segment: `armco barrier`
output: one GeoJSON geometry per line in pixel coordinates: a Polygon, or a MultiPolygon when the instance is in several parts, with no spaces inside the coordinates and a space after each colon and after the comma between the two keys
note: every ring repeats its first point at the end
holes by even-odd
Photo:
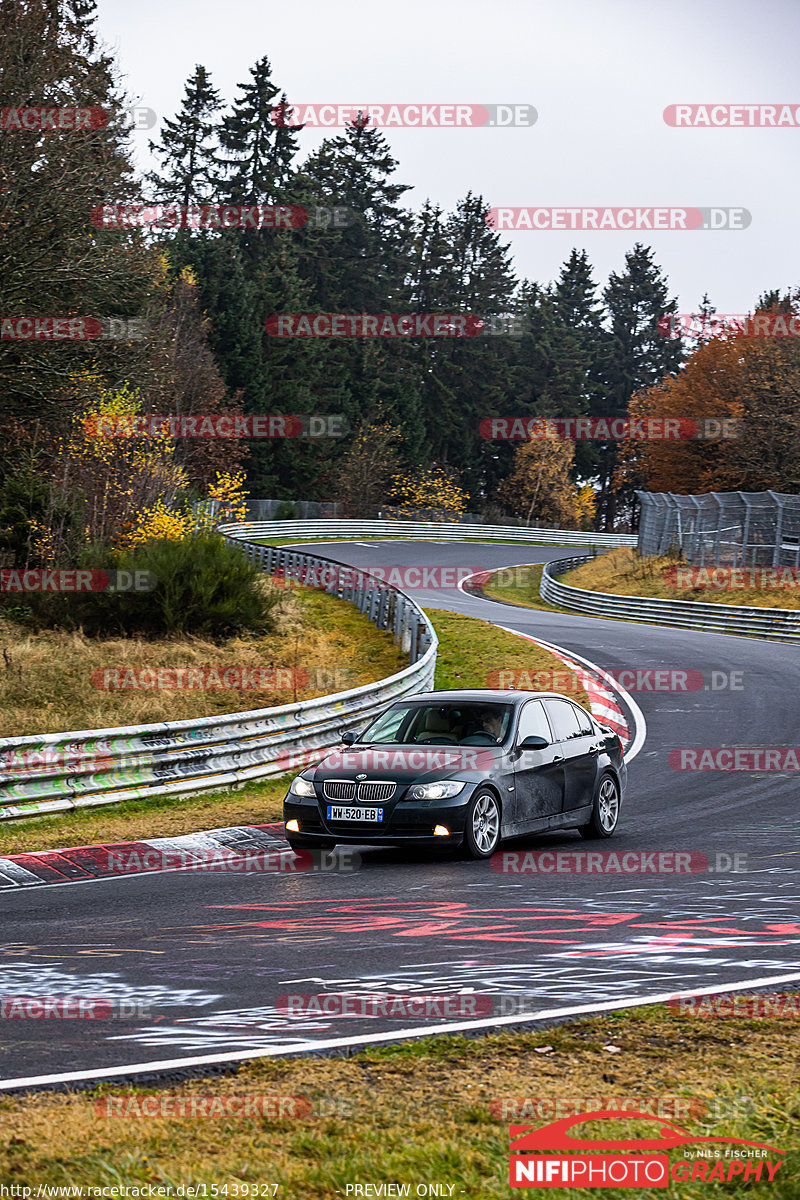
{"type": "Polygon", "coordinates": [[[636,546],[638,537],[632,535],[475,524],[441,523],[392,520],[325,519],[321,520],[292,520],[248,521],[223,525],[219,528],[229,534],[261,539],[290,539],[327,540],[335,538],[372,538],[399,537],[411,539],[501,541],[601,547],[636,546]]]}
{"type": "Polygon", "coordinates": [[[751,636],[790,642],[800,642],[800,610],[746,607],[620,595],[582,589],[560,582],[557,578],[592,558],[587,555],[551,561],[543,568],[539,594],[548,603],[583,614],[706,631],[751,636]]]}
{"type": "MultiPolygon", "coordinates": [[[[285,775],[340,744],[340,730],[361,728],[394,699],[432,688],[438,642],[432,626],[420,608],[400,590],[376,581],[375,585],[343,587],[332,584],[325,589],[355,604],[379,628],[392,630],[395,642],[409,653],[410,665],[391,677],[341,693],[274,708],[143,726],[0,738],[0,819],[11,819],[150,796],[240,787],[250,780],[285,775]]],[[[226,532],[227,540],[241,545],[248,558],[268,570],[305,576],[310,568],[328,569],[335,560],[246,543],[226,532]]]]}

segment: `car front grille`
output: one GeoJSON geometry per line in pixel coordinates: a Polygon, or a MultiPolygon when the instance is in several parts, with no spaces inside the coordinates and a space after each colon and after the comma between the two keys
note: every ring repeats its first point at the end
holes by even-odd
{"type": "Polygon", "coordinates": [[[324,782],[323,787],[323,791],[324,795],[327,799],[349,801],[355,797],[355,782],[351,780],[329,780],[324,782]]]}
{"type": "Polygon", "coordinates": [[[351,801],[356,798],[360,801],[371,802],[383,802],[392,798],[396,792],[397,784],[389,781],[360,782],[357,787],[355,781],[349,780],[326,780],[323,785],[323,794],[328,800],[351,801]]]}
{"type": "Polygon", "coordinates": [[[393,797],[397,787],[396,783],[390,782],[361,782],[358,787],[358,799],[363,801],[378,802],[387,801],[393,797]]]}

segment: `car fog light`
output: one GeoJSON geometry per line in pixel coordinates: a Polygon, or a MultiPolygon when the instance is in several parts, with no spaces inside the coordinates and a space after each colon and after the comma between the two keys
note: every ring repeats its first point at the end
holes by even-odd
{"type": "Polygon", "coordinates": [[[450,832],[444,825],[437,824],[434,829],[434,836],[449,836],[450,832]]]}
{"type": "Polygon", "coordinates": [[[293,832],[299,832],[299,823],[297,819],[292,819],[285,823],[285,827],[286,831],[293,832]]]}

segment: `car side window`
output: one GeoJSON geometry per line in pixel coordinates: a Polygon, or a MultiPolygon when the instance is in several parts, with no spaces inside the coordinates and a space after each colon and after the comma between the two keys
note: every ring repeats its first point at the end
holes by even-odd
{"type": "Polygon", "coordinates": [[[564,741],[581,735],[581,727],[575,707],[569,701],[553,700],[548,700],[546,704],[548,715],[554,727],[555,740],[564,741]]]}
{"type": "Polygon", "coordinates": [[[528,701],[523,707],[520,716],[517,737],[517,744],[530,736],[538,736],[544,738],[549,743],[553,741],[553,734],[550,729],[541,700],[528,701]]]}
{"type": "Polygon", "coordinates": [[[592,720],[588,712],[584,709],[577,705],[573,705],[580,727],[580,732],[585,735],[593,735],[595,731],[593,727],[592,720]]]}

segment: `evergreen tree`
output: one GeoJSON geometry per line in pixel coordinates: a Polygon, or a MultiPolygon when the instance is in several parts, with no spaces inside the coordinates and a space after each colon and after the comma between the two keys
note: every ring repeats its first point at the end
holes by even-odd
{"type": "MultiPolygon", "coordinates": [[[[495,482],[495,448],[479,435],[479,424],[486,417],[496,414],[513,387],[514,339],[482,333],[468,338],[429,339],[420,350],[428,439],[436,461],[457,465],[462,471],[462,484],[475,499],[487,494],[495,482]]],[[[516,282],[509,260],[510,249],[501,243],[500,235],[487,224],[488,206],[482,197],[468,193],[451,214],[437,223],[431,210],[424,210],[418,223],[417,255],[433,250],[436,270],[426,275],[424,264],[417,261],[412,268],[411,279],[424,280],[429,298],[441,312],[466,313],[483,319],[508,313],[513,307],[516,282]]]]}
{"type": "MultiPolygon", "coordinates": [[[[94,31],[94,7],[89,2],[52,4],[47,0],[0,0],[0,109],[25,107],[103,109],[111,118],[103,128],[0,133],[0,291],[4,316],[139,317],[158,289],[158,266],[155,254],[145,248],[139,233],[97,228],[91,221],[98,204],[138,199],[139,193],[120,116],[125,103],[112,58],[102,49],[94,31]]],[[[92,377],[117,383],[133,360],[132,343],[0,340],[0,378],[6,415],[41,421],[48,430],[62,428],[70,412],[84,399],[92,377]]]]}
{"type": "Polygon", "coordinates": [[[226,180],[226,198],[230,203],[273,204],[280,203],[293,173],[293,161],[297,153],[297,133],[280,119],[287,103],[285,92],[281,97],[279,104],[274,103],[280,89],[272,82],[270,62],[265,55],[250,69],[251,82],[239,85],[240,94],[231,111],[223,120],[220,136],[226,180]]]}
{"type": "Polygon", "coordinates": [[[155,192],[154,199],[161,201],[172,201],[187,206],[190,202],[216,199],[220,174],[216,150],[221,103],[218,92],[212,86],[210,76],[205,67],[198,64],[194,73],[187,82],[181,109],[174,120],[164,119],[160,143],[149,142],[150,148],[160,160],[162,173],[150,172],[146,178],[155,192]]]}
{"type": "MultiPolygon", "coordinates": [[[[612,273],[604,293],[610,323],[605,384],[604,416],[611,418],[625,417],[632,394],[658,382],[665,376],[677,370],[683,360],[683,349],[680,340],[663,337],[657,326],[659,318],[677,312],[677,300],[668,298],[668,283],[654,259],[652,250],[639,242],[625,255],[625,269],[620,274],[612,273]]],[[[616,445],[611,442],[597,442],[601,486],[598,514],[605,528],[612,529],[619,501],[630,504],[631,497],[624,492],[612,493],[611,482],[617,458],[616,445]]]]}

